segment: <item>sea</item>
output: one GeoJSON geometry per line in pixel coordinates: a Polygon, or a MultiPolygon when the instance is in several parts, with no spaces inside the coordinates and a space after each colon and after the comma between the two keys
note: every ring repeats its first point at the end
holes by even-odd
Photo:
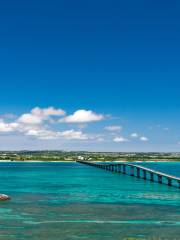
{"type": "MultiPolygon", "coordinates": [[[[5,240],[27,239],[40,240],[111,240],[161,240],[180,240],[180,189],[136,178],[118,173],[114,173],[93,167],[74,162],[69,163],[55,162],[0,162],[0,192],[10,196],[12,200],[8,201],[0,202],[0,239],[5,240]]],[[[141,165],[180,177],[180,163],[176,162],[169,163],[146,163],[141,165]]]]}

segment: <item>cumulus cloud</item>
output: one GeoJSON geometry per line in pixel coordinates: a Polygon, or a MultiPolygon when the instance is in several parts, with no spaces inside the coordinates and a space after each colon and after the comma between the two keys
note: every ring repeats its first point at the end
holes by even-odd
{"type": "Polygon", "coordinates": [[[146,137],[142,136],[141,138],[140,136],[140,140],[146,142],[150,140],[146,137]]]}
{"type": "Polygon", "coordinates": [[[52,116],[63,116],[65,115],[65,111],[61,109],[56,109],[53,107],[44,108],[42,109],[38,107],[36,107],[32,109],[30,113],[26,113],[21,115],[18,119],[17,121],[21,123],[28,124],[40,124],[45,120],[52,116]]]}
{"type": "Polygon", "coordinates": [[[49,123],[51,123],[51,117],[58,116],[63,116],[65,115],[65,111],[61,109],[56,109],[52,107],[44,108],[43,109],[38,107],[31,109],[30,113],[24,113],[13,122],[5,122],[4,119],[0,119],[0,132],[3,133],[17,132],[22,134],[26,136],[29,136],[34,137],[40,139],[66,139],[70,140],[73,139],[84,140],[89,139],[89,136],[81,131],[77,131],[73,129],[63,131],[51,130],[49,129],[50,125],[51,124],[46,124],[48,119],[49,123]]]}
{"type": "Polygon", "coordinates": [[[57,109],[53,107],[43,108],[44,109],[37,107],[36,107],[32,109],[31,113],[34,115],[43,117],[56,116],[63,116],[67,113],[65,111],[61,109],[57,109]]]}
{"type": "Polygon", "coordinates": [[[104,119],[104,115],[100,114],[98,114],[90,110],[86,110],[83,109],[75,111],[72,115],[70,115],[59,120],[59,122],[74,123],[84,123],[96,121],[100,121],[104,119]]]}
{"type": "Polygon", "coordinates": [[[26,135],[36,137],[36,138],[45,140],[46,139],[59,139],[64,138],[69,140],[76,139],[80,140],[84,140],[88,139],[88,137],[87,135],[82,133],[81,131],[77,131],[73,130],[73,129],[60,132],[61,131],[53,131],[45,129],[40,129],[34,130],[36,129],[31,129],[24,134],[26,135]]]}
{"type": "Polygon", "coordinates": [[[30,113],[26,113],[19,117],[18,122],[26,124],[38,124],[42,123],[43,119],[42,117],[34,115],[30,113]]]}
{"type": "Polygon", "coordinates": [[[131,136],[133,138],[138,138],[139,135],[136,133],[132,133],[131,136]]]}
{"type": "Polygon", "coordinates": [[[3,119],[0,119],[0,132],[11,132],[17,129],[18,125],[19,124],[14,122],[10,123],[5,123],[3,119]]]}
{"type": "Polygon", "coordinates": [[[110,131],[121,131],[122,130],[122,126],[114,125],[109,125],[111,126],[107,126],[106,125],[105,130],[110,131]]]}
{"type": "Polygon", "coordinates": [[[115,142],[128,142],[129,140],[123,137],[116,137],[112,140],[115,142]]]}
{"type": "Polygon", "coordinates": [[[73,130],[67,130],[62,132],[58,132],[58,135],[61,137],[65,137],[67,139],[72,139],[87,140],[89,137],[87,135],[82,133],[82,131],[76,131],[72,129],[73,130]]]}

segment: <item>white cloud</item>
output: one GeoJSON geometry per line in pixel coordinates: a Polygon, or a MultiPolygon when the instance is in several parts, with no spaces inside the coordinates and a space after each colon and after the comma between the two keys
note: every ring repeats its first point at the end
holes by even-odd
{"type": "Polygon", "coordinates": [[[106,125],[105,130],[112,131],[121,131],[122,130],[122,126],[114,125],[110,125],[112,126],[107,126],[106,125]]]}
{"type": "MultiPolygon", "coordinates": [[[[97,140],[101,141],[102,139],[100,135],[92,134],[87,134],[83,133],[81,129],[77,130],[72,129],[68,130],[64,130],[60,131],[56,129],[51,130],[51,126],[55,119],[52,117],[57,116],[65,116],[65,111],[61,109],[56,109],[52,107],[42,108],[37,107],[32,109],[29,113],[25,113],[13,120],[13,122],[7,122],[3,119],[0,119],[0,133],[7,133],[16,132],[22,135],[29,136],[33,137],[37,139],[64,139],[71,140],[75,139],[80,140],[97,140]]],[[[79,122],[82,128],[86,126],[85,123],[89,121],[99,121],[105,117],[101,114],[97,114],[91,111],[81,110],[77,110],[74,114],[64,118],[66,123],[73,122],[79,122]]]]}
{"type": "Polygon", "coordinates": [[[42,140],[49,139],[59,139],[64,138],[70,140],[76,139],[80,140],[84,140],[88,139],[88,137],[87,135],[82,133],[81,131],[77,131],[73,130],[73,129],[60,132],[61,131],[52,131],[44,129],[34,130],[33,129],[28,131],[27,131],[25,135],[37,137],[39,139],[44,139],[42,140]]]}
{"type": "Polygon", "coordinates": [[[99,121],[104,119],[104,115],[100,114],[98,114],[90,110],[85,110],[81,109],[83,110],[78,110],[71,115],[68,116],[59,120],[59,122],[74,123],[85,123],[95,121],[99,121]]]}
{"type": "Polygon", "coordinates": [[[139,135],[136,133],[132,133],[131,136],[133,138],[138,138],[139,135]]]}
{"type": "Polygon", "coordinates": [[[61,109],[57,109],[53,107],[43,108],[36,107],[32,109],[31,113],[34,115],[42,117],[57,116],[63,116],[67,113],[65,111],[61,109]]]}
{"type": "Polygon", "coordinates": [[[4,120],[0,119],[0,132],[11,132],[17,129],[18,125],[19,124],[14,122],[10,123],[5,123],[4,120]]]}
{"type": "Polygon", "coordinates": [[[30,113],[26,113],[20,116],[17,121],[21,123],[28,124],[40,124],[45,120],[46,120],[51,116],[63,116],[65,115],[65,111],[61,109],[55,109],[54,107],[42,108],[36,107],[32,109],[30,113]]]}
{"type": "Polygon", "coordinates": [[[112,140],[115,142],[128,142],[129,140],[123,137],[116,137],[112,140]]]}
{"type": "Polygon", "coordinates": [[[30,124],[38,124],[42,123],[43,119],[42,117],[34,115],[30,113],[26,113],[19,117],[18,121],[19,123],[30,124]]]}
{"type": "Polygon", "coordinates": [[[65,137],[67,139],[72,139],[87,140],[88,138],[88,136],[87,135],[82,133],[82,131],[76,131],[72,129],[73,130],[67,130],[62,132],[58,132],[58,136],[63,137],[65,137]]]}
{"type": "Polygon", "coordinates": [[[142,136],[141,138],[140,136],[140,140],[146,142],[150,140],[146,137],[142,136]]]}
{"type": "Polygon", "coordinates": [[[180,141],[178,143],[180,146],[180,141]]]}

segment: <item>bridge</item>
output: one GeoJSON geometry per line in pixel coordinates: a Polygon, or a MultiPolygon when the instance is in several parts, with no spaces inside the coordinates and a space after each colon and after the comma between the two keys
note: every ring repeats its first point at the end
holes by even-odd
{"type": "Polygon", "coordinates": [[[171,175],[158,171],[145,167],[136,164],[126,163],[119,163],[115,164],[107,163],[99,163],[84,161],[80,161],[78,160],[79,163],[88,165],[94,167],[102,169],[113,172],[125,174],[134,177],[139,178],[153,182],[157,182],[157,183],[175,187],[180,188],[180,178],[175,176],[171,175]]]}

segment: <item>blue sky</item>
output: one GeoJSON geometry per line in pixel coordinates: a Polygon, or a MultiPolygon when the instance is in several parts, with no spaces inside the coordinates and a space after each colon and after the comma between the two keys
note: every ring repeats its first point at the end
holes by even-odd
{"type": "Polygon", "coordinates": [[[0,149],[54,149],[77,150],[118,151],[180,151],[180,131],[179,127],[180,113],[180,73],[179,69],[180,63],[180,3],[176,1],[113,1],[48,1],[32,0],[29,4],[24,1],[5,1],[1,4],[0,15],[0,85],[0,149]]]}

